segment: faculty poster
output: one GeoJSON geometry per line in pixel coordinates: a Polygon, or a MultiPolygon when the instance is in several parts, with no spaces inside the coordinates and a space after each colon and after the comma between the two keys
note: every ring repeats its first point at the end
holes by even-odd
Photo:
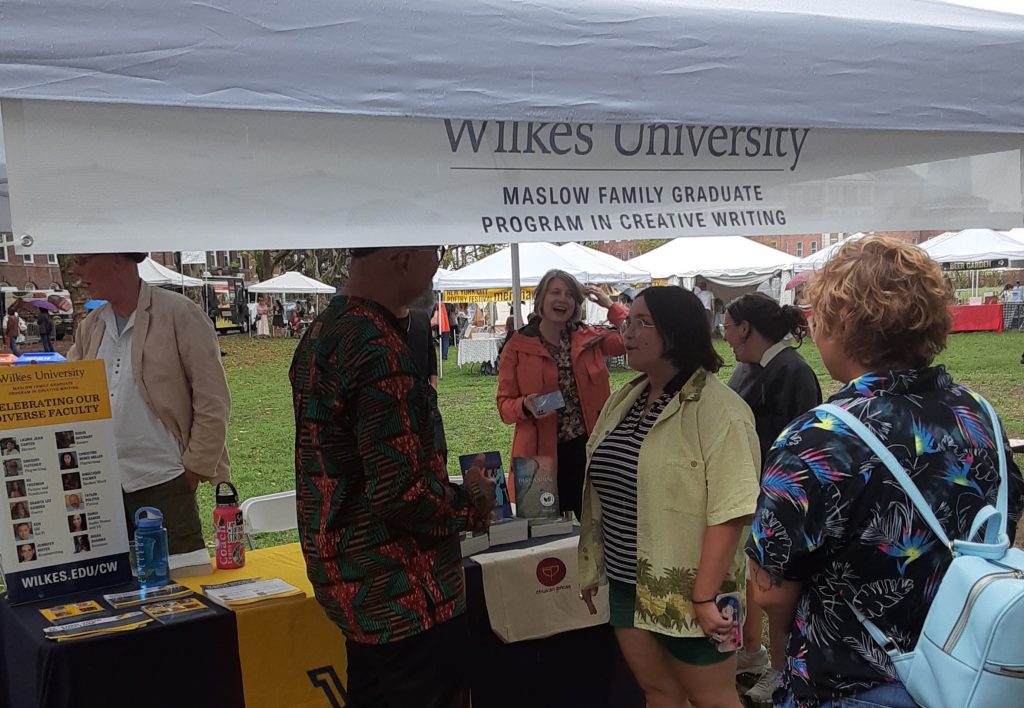
{"type": "Polygon", "coordinates": [[[0,564],[11,603],[27,602],[129,581],[131,577],[127,532],[113,435],[109,397],[102,360],[0,368],[0,458],[4,470],[0,494],[0,564]]]}

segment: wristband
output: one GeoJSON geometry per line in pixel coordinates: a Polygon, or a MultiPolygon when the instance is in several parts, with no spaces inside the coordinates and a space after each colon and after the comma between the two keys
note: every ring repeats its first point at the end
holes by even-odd
{"type": "Polygon", "coordinates": [[[711,599],[699,601],[695,600],[691,600],[691,604],[694,605],[705,604],[714,603],[716,600],[713,598],[711,599]]]}

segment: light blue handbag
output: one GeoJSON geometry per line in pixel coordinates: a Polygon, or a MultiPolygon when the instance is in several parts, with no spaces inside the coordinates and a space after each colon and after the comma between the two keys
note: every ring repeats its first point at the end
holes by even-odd
{"type": "Polygon", "coordinates": [[[1002,429],[998,418],[988,401],[980,400],[990,418],[998,447],[999,483],[996,508],[988,504],[976,515],[967,539],[949,541],[937,518],[909,476],[879,439],[855,416],[831,403],[817,407],[842,421],[866,442],[909,496],[920,515],[954,557],[930,606],[917,646],[906,652],[851,604],[851,608],[874,641],[887,653],[908,693],[925,708],[1004,708],[1024,706],[1024,550],[1008,548],[1010,542],[1005,532],[1008,504],[1008,479],[1002,429]],[[984,530],[984,538],[979,543],[973,539],[984,530]]]}

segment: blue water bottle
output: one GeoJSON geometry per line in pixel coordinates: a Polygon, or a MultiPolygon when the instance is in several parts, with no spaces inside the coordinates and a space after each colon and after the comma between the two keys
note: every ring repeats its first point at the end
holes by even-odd
{"type": "Polygon", "coordinates": [[[165,585],[171,581],[169,571],[168,543],[166,530],[163,526],[163,517],[161,511],[152,507],[142,507],[135,513],[135,547],[138,581],[142,587],[153,587],[165,585]]]}

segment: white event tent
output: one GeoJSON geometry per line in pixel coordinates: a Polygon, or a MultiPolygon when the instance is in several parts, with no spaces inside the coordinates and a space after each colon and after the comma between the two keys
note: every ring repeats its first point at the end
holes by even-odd
{"type": "Polygon", "coordinates": [[[559,251],[573,262],[587,271],[590,282],[603,283],[613,282],[618,283],[645,283],[651,281],[651,274],[632,263],[618,258],[612,255],[578,243],[570,242],[559,246],[559,251]]]}
{"type": "Polygon", "coordinates": [[[847,241],[859,239],[865,235],[859,232],[847,237],[835,243],[825,247],[798,260],[794,265],[794,270],[797,272],[820,270],[828,260],[832,258],[835,254],[847,241]]]}
{"type": "Polygon", "coordinates": [[[254,293],[306,294],[332,294],[336,293],[336,288],[316,280],[301,273],[295,272],[288,272],[261,282],[248,288],[249,292],[254,293]]]}
{"type": "Polygon", "coordinates": [[[158,286],[199,287],[203,285],[203,280],[188,276],[166,267],[148,257],[138,264],[139,277],[151,286],[158,286]]]}
{"type": "Polygon", "coordinates": [[[678,238],[631,260],[631,264],[649,271],[654,278],[693,278],[700,274],[710,281],[731,287],[741,287],[759,284],[779,273],[791,273],[798,259],[786,253],[741,236],[713,236],[704,238],[678,238]]]}
{"type": "Polygon", "coordinates": [[[215,4],[178,0],[27,0],[5,4],[0,38],[0,82],[15,248],[24,253],[136,250],[316,247],[673,237],[680,235],[1021,226],[1021,128],[1024,124],[1024,87],[1019,70],[1024,17],[921,0],[677,0],[489,2],[366,0],[283,3],[272,0],[223,0],[215,4]]]}
{"type": "MultiPolygon", "coordinates": [[[[934,237],[919,245],[926,251],[933,260],[943,264],[958,263],[982,263],[1003,260],[1007,261],[1007,265],[1013,265],[1013,261],[1024,261],[1024,242],[1009,234],[989,229],[969,229],[957,232],[948,232],[934,237]]],[[[988,268],[984,266],[978,269],[988,268]]]]}
{"type": "MultiPolygon", "coordinates": [[[[549,243],[519,243],[519,269],[521,286],[535,287],[548,270],[558,269],[569,273],[584,283],[610,283],[621,282],[624,271],[589,255],[582,258],[575,256],[549,243]]],[[[508,289],[513,288],[513,249],[508,247],[457,270],[451,270],[441,277],[435,279],[435,289],[443,291],[452,290],[475,290],[508,289]]]]}

